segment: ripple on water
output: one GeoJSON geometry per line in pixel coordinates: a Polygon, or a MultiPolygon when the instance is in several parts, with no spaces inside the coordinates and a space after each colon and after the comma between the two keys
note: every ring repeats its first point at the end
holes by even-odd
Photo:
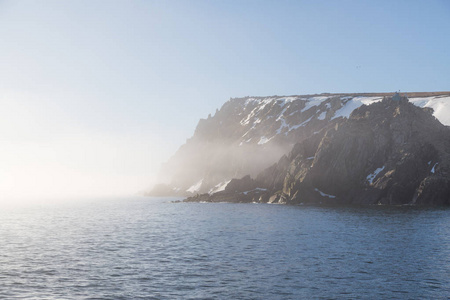
{"type": "Polygon", "coordinates": [[[0,298],[9,299],[181,299],[284,299],[317,298],[404,298],[427,299],[446,298],[450,293],[450,222],[449,211],[444,209],[384,208],[325,208],[237,204],[221,204],[171,203],[162,199],[137,198],[74,204],[57,204],[40,207],[0,210],[0,298]]]}

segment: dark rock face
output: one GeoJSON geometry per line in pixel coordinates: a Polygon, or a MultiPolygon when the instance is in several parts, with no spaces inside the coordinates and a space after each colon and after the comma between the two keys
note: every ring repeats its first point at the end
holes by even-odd
{"type": "Polygon", "coordinates": [[[449,205],[450,193],[450,179],[440,176],[435,177],[426,177],[420,184],[419,188],[415,192],[413,199],[413,204],[424,205],[449,205]],[[444,200],[447,199],[447,201],[444,200]]]}
{"type": "MultiPolygon", "coordinates": [[[[309,96],[302,96],[282,97],[275,96],[266,98],[258,97],[234,98],[225,103],[221,109],[217,111],[215,115],[199,121],[193,137],[189,139],[163,167],[160,176],[164,182],[168,182],[166,190],[175,190],[182,194],[189,195],[208,192],[213,192],[220,186],[232,179],[250,175],[254,177],[263,170],[276,162],[281,156],[289,153],[295,143],[299,142],[332,123],[337,121],[332,119],[336,112],[344,106],[350,99],[342,99],[338,96],[317,97],[309,96]]],[[[161,184],[149,194],[157,194],[161,189],[161,184]]]]}
{"type": "Polygon", "coordinates": [[[366,106],[364,105],[354,110],[348,119],[341,118],[322,127],[320,131],[304,139],[294,146],[291,152],[283,157],[276,163],[258,174],[254,180],[248,176],[238,180],[233,180],[220,195],[202,196],[206,199],[215,199],[220,196],[222,200],[233,197],[234,202],[261,202],[294,204],[303,203],[349,204],[366,205],[380,204],[391,205],[450,205],[450,131],[430,114],[429,109],[423,109],[415,106],[403,97],[399,102],[386,97],[383,101],[366,106]]]}
{"type": "Polygon", "coordinates": [[[240,179],[232,179],[228,184],[225,189],[226,194],[227,193],[238,193],[247,191],[252,190],[256,188],[256,182],[248,175],[240,179]]]}

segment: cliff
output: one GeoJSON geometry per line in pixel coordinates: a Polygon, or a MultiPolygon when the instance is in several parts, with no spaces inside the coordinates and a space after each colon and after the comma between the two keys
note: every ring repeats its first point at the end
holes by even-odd
{"type": "Polygon", "coordinates": [[[381,101],[373,101],[368,105],[358,106],[348,117],[329,118],[327,123],[319,130],[298,142],[288,154],[283,156],[279,161],[253,177],[247,176],[241,179],[234,179],[226,187],[224,191],[189,198],[185,201],[265,202],[294,204],[305,203],[354,204],[364,205],[377,204],[402,205],[406,204],[425,205],[450,205],[450,130],[432,115],[433,110],[416,106],[403,97],[399,102],[387,97],[381,101]]]}
{"type": "MultiPolygon", "coordinates": [[[[233,178],[241,178],[247,175],[256,179],[262,171],[274,164],[284,155],[289,155],[295,144],[312,139],[318,140],[325,131],[348,118],[356,108],[381,101],[384,96],[392,96],[392,94],[324,94],[307,96],[269,97],[255,97],[233,98],[226,102],[214,115],[200,121],[193,135],[162,168],[160,175],[164,184],[157,185],[149,195],[166,196],[178,195],[187,196],[205,193],[212,194],[225,190],[233,178]]],[[[409,100],[420,107],[433,107],[435,116],[445,118],[448,106],[441,104],[449,97],[448,93],[424,94],[417,93],[409,100]]],[[[280,182],[279,173],[277,179],[265,179],[280,182]]]]}

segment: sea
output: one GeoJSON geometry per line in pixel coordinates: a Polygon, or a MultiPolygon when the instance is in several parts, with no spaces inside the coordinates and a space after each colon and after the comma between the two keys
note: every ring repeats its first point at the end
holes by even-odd
{"type": "Polygon", "coordinates": [[[73,202],[3,206],[0,211],[0,299],[450,299],[450,208],[383,207],[322,207],[255,204],[203,203],[174,203],[175,198],[126,197],[105,199],[85,199],[73,202]]]}

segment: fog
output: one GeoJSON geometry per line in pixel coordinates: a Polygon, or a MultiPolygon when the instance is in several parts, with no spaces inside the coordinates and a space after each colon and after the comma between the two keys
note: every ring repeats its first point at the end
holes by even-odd
{"type": "Polygon", "coordinates": [[[23,93],[10,93],[1,95],[0,126],[0,203],[56,201],[67,201],[78,197],[107,196],[126,196],[135,195],[151,186],[161,163],[168,158],[170,152],[173,151],[161,137],[146,131],[141,134],[124,130],[108,130],[100,126],[93,126],[83,119],[83,114],[79,115],[60,107],[61,102],[56,99],[41,98],[34,95],[23,93]]]}
{"type": "MultiPolygon", "coordinates": [[[[202,187],[198,192],[208,192],[212,188],[218,184],[233,178],[241,178],[248,175],[254,178],[263,170],[277,162],[283,155],[288,153],[292,148],[292,144],[282,142],[277,139],[262,146],[252,143],[244,143],[240,146],[238,137],[242,135],[247,129],[234,125],[240,122],[235,122],[233,127],[228,129],[226,124],[218,126],[213,124],[199,125],[193,138],[189,139],[166,164],[164,164],[158,178],[159,182],[169,184],[173,187],[185,190],[202,180],[202,187]],[[239,130],[244,132],[236,134],[239,130]]],[[[236,117],[236,116],[230,114],[229,118],[236,117]]]]}

